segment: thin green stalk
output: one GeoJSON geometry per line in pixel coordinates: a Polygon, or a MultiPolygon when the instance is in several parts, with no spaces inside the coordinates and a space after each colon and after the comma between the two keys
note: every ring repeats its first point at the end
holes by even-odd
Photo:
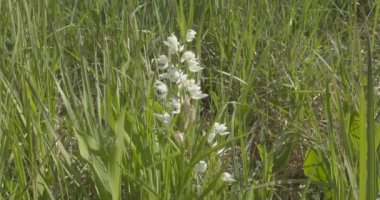
{"type": "Polygon", "coordinates": [[[377,170],[376,164],[377,166],[376,159],[376,145],[375,147],[376,139],[374,119],[374,109],[375,111],[374,102],[374,97],[373,72],[372,59],[371,42],[370,35],[367,29],[367,48],[368,53],[367,70],[367,79],[368,83],[367,94],[367,132],[366,136],[367,144],[367,186],[366,199],[375,199],[377,194],[377,173],[376,168],[377,170]]]}

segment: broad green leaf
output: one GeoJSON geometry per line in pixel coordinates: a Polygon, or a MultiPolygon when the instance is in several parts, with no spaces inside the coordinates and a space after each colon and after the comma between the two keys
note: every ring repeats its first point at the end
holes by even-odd
{"type": "Polygon", "coordinates": [[[323,166],[323,161],[318,154],[316,150],[309,148],[308,149],[305,156],[304,165],[304,172],[306,176],[310,177],[313,181],[329,183],[328,182],[327,174],[323,166]]]}
{"type": "Polygon", "coordinates": [[[288,164],[293,148],[294,144],[297,142],[294,137],[294,133],[284,133],[276,139],[273,146],[273,162],[272,171],[274,172],[278,172],[282,170],[288,166],[288,164]]]}

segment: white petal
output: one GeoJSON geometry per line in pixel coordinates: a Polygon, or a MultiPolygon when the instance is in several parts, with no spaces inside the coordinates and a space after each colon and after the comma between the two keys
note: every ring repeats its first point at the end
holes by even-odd
{"type": "Polygon", "coordinates": [[[172,112],[170,113],[175,114],[179,114],[181,109],[181,103],[179,99],[171,98],[167,105],[168,108],[172,110],[172,112]]]}
{"type": "Polygon", "coordinates": [[[204,173],[206,171],[207,167],[207,163],[205,161],[201,160],[202,161],[198,161],[200,162],[196,164],[195,167],[196,171],[200,173],[204,173]]]}
{"type": "Polygon", "coordinates": [[[191,51],[186,51],[186,53],[185,51],[181,57],[180,61],[182,62],[187,61],[194,59],[195,59],[195,54],[191,51]]]}
{"type": "Polygon", "coordinates": [[[207,141],[210,145],[215,138],[216,136],[216,133],[215,132],[211,132],[208,137],[207,141]]]}
{"type": "Polygon", "coordinates": [[[225,124],[221,124],[217,122],[215,122],[213,128],[213,132],[214,130],[217,134],[222,135],[226,135],[230,133],[226,131],[227,129],[226,125],[225,124]]]}
{"type": "Polygon", "coordinates": [[[208,96],[207,94],[204,94],[200,92],[198,93],[194,93],[190,94],[192,98],[192,99],[197,100],[204,98],[208,96]]]}
{"type": "Polygon", "coordinates": [[[192,79],[190,80],[189,80],[185,83],[184,83],[182,87],[184,86],[190,94],[190,97],[191,95],[192,99],[196,99],[196,100],[204,98],[208,96],[208,95],[201,92],[201,87],[197,84],[194,83],[196,82],[192,79]]]}
{"type": "Polygon", "coordinates": [[[199,62],[195,60],[197,59],[192,59],[190,60],[189,60],[186,62],[188,66],[190,71],[195,72],[197,72],[203,69],[203,67],[200,67],[199,63],[197,63],[199,62]]]}
{"type": "Polygon", "coordinates": [[[184,48],[178,41],[176,36],[173,33],[171,36],[170,35],[166,41],[164,41],[164,43],[167,47],[168,45],[169,51],[170,54],[174,53],[181,52],[184,48]]]}
{"type": "Polygon", "coordinates": [[[186,79],[184,80],[180,83],[179,88],[189,89],[190,88],[195,84],[195,80],[193,79],[187,80],[189,79],[186,79]]]}
{"type": "Polygon", "coordinates": [[[175,139],[178,144],[182,144],[184,140],[184,135],[183,137],[184,134],[180,132],[177,132],[174,136],[175,139]]]}
{"type": "Polygon", "coordinates": [[[226,172],[225,171],[222,175],[222,180],[229,183],[233,182],[237,181],[236,180],[232,178],[232,175],[226,172]]]}
{"type": "Polygon", "coordinates": [[[166,72],[159,75],[160,78],[163,79],[167,79],[174,83],[178,84],[179,83],[187,78],[187,74],[184,74],[182,70],[178,70],[174,65],[173,67],[169,68],[166,72]]]}
{"type": "Polygon", "coordinates": [[[160,56],[156,59],[155,60],[158,69],[162,70],[167,68],[169,64],[168,57],[166,55],[162,55],[160,56]]]}
{"type": "Polygon", "coordinates": [[[198,66],[200,65],[189,65],[189,70],[192,72],[197,72],[202,70],[205,68],[198,66]]]}
{"type": "Polygon", "coordinates": [[[169,124],[170,124],[172,119],[170,115],[166,112],[162,113],[164,114],[159,114],[155,113],[153,114],[158,120],[163,122],[164,123],[168,125],[169,124]]]}
{"type": "Polygon", "coordinates": [[[218,134],[222,136],[230,134],[230,132],[221,132],[218,134]]]}
{"type": "Polygon", "coordinates": [[[218,156],[219,155],[221,154],[224,153],[225,149],[226,148],[222,148],[216,152],[218,156]]]}
{"type": "Polygon", "coordinates": [[[196,32],[194,30],[190,29],[187,31],[186,37],[186,41],[189,42],[193,41],[194,37],[195,39],[196,32]]]}
{"type": "Polygon", "coordinates": [[[166,84],[162,82],[157,80],[154,86],[156,95],[160,98],[165,98],[168,93],[168,88],[166,84]]]}

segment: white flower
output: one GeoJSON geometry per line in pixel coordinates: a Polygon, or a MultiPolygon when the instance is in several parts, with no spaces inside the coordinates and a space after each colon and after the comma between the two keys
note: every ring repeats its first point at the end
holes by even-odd
{"type": "Polygon", "coordinates": [[[160,55],[156,60],[155,58],[156,65],[157,63],[157,68],[161,70],[165,69],[167,68],[169,64],[168,57],[165,55],[160,55]]]}
{"type": "Polygon", "coordinates": [[[200,173],[204,173],[206,171],[207,167],[207,163],[205,161],[201,160],[202,161],[198,161],[200,162],[196,164],[195,167],[196,171],[200,173]]]}
{"type": "Polygon", "coordinates": [[[198,61],[194,60],[196,59],[191,59],[193,60],[190,60],[186,62],[188,66],[190,71],[193,72],[197,72],[203,69],[203,67],[200,67],[198,61]]]}
{"type": "Polygon", "coordinates": [[[222,175],[222,180],[229,183],[235,182],[236,180],[232,178],[232,175],[227,172],[224,172],[222,175]]]}
{"type": "Polygon", "coordinates": [[[190,29],[187,31],[186,38],[186,42],[190,42],[193,41],[194,37],[195,39],[196,32],[194,30],[190,29]]]}
{"type": "Polygon", "coordinates": [[[190,80],[186,79],[182,80],[178,86],[180,89],[182,88],[186,89],[192,85],[195,84],[195,80],[191,79],[190,80]]]}
{"type": "Polygon", "coordinates": [[[215,138],[216,136],[216,133],[215,132],[211,132],[208,137],[207,141],[210,145],[215,138]]]}
{"type": "Polygon", "coordinates": [[[179,88],[185,88],[189,93],[191,97],[191,98],[196,100],[204,98],[208,96],[207,94],[202,93],[201,88],[199,85],[200,84],[195,84],[195,80],[192,79],[188,80],[187,79],[180,82],[179,88]]]}
{"type": "Polygon", "coordinates": [[[156,88],[155,93],[158,97],[159,98],[163,99],[164,98],[165,98],[168,93],[168,88],[166,84],[158,80],[156,80],[156,82],[154,86],[155,90],[156,88]]]}
{"type": "Polygon", "coordinates": [[[168,107],[173,111],[170,113],[175,114],[179,114],[180,112],[181,107],[181,103],[179,99],[171,98],[167,105],[167,107],[168,107]]]}
{"type": "Polygon", "coordinates": [[[174,136],[175,141],[179,144],[182,144],[184,140],[184,138],[183,133],[179,132],[177,132],[174,136]]]}
{"type": "Polygon", "coordinates": [[[182,81],[187,79],[187,74],[184,74],[182,70],[178,70],[176,67],[172,67],[168,69],[167,68],[167,72],[160,74],[159,77],[163,79],[168,79],[172,82],[177,84],[181,82],[182,81]]]}
{"type": "Polygon", "coordinates": [[[214,140],[217,135],[223,135],[221,136],[226,135],[230,133],[226,131],[227,129],[226,125],[224,124],[222,124],[215,122],[211,131],[208,137],[207,141],[210,145],[211,144],[213,140],[214,140]]]}
{"type": "Polygon", "coordinates": [[[224,124],[222,124],[215,122],[213,128],[213,130],[211,130],[217,134],[221,135],[223,135],[221,136],[226,135],[230,133],[226,131],[227,129],[226,125],[224,124]]]}
{"type": "Polygon", "coordinates": [[[185,61],[187,61],[195,59],[195,54],[191,51],[185,51],[181,57],[180,61],[183,63],[185,61]]]}
{"type": "Polygon", "coordinates": [[[198,84],[196,85],[192,85],[192,86],[188,88],[188,92],[190,93],[191,98],[197,100],[207,97],[209,95],[202,93],[203,92],[199,89],[201,89],[199,85],[198,84]]]}
{"type": "Polygon", "coordinates": [[[207,97],[208,95],[203,93],[200,91],[195,91],[191,93],[190,94],[192,98],[192,99],[197,100],[207,97]]]}
{"type": "Polygon", "coordinates": [[[180,61],[183,63],[185,61],[188,66],[190,71],[193,72],[197,72],[203,69],[203,68],[199,66],[199,63],[196,58],[194,53],[190,51],[185,51],[181,57],[180,61]]]}
{"type": "Polygon", "coordinates": [[[172,117],[166,112],[162,113],[164,114],[160,114],[154,113],[154,115],[158,120],[163,122],[164,124],[169,125],[171,123],[172,117]]]}
{"type": "Polygon", "coordinates": [[[169,47],[169,52],[170,54],[180,52],[182,51],[184,47],[178,42],[177,38],[174,34],[174,32],[172,35],[168,37],[167,41],[164,41],[164,44],[169,47]]]}

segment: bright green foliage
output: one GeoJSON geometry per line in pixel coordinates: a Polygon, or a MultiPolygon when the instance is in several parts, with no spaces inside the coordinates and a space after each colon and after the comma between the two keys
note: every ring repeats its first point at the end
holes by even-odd
{"type": "Polygon", "coordinates": [[[0,199],[336,199],[358,199],[379,198],[379,184],[372,184],[380,181],[378,160],[380,137],[379,104],[380,0],[269,0],[179,0],[165,1],[143,0],[77,0],[73,1],[25,0],[0,0],[0,199]],[[164,101],[156,98],[154,85],[159,73],[154,59],[169,52],[163,42],[173,33],[183,42],[189,28],[197,32],[195,40],[185,46],[193,51],[204,69],[191,76],[209,97],[181,106],[181,113],[175,116],[167,128],[154,115],[167,109],[164,101]],[[229,134],[215,139],[218,143],[209,144],[207,140],[216,122],[227,124],[229,134]],[[201,174],[194,167],[201,161],[207,162],[207,170],[201,174]],[[223,181],[224,172],[230,173],[235,181],[223,181]],[[178,140],[178,132],[183,133],[183,140],[178,140]]]}
{"type": "Polygon", "coordinates": [[[305,175],[309,176],[313,181],[327,183],[329,182],[326,171],[325,170],[323,164],[323,159],[320,158],[316,151],[312,149],[308,149],[305,156],[304,165],[304,171],[305,175]]]}

